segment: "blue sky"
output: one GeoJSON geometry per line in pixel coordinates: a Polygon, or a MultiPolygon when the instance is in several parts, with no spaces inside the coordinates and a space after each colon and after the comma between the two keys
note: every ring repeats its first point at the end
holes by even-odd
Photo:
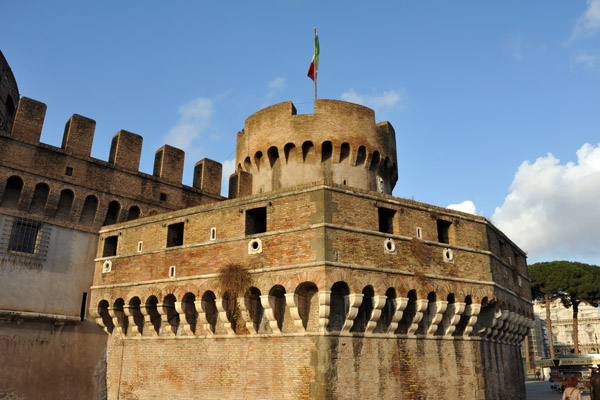
{"type": "Polygon", "coordinates": [[[320,39],[319,98],[352,100],[375,109],[377,121],[390,121],[397,132],[399,178],[394,195],[446,207],[450,205],[488,217],[529,254],[529,262],[564,259],[600,264],[600,17],[600,0],[543,1],[383,1],[375,2],[283,0],[279,1],[201,1],[171,2],[16,1],[0,0],[3,22],[0,47],[11,66],[22,94],[49,105],[41,141],[60,147],[65,122],[74,112],[97,120],[92,156],[106,161],[112,136],[122,128],[144,136],[141,170],[151,174],[154,152],[166,142],[186,150],[185,184],[191,184],[193,163],[205,157],[223,162],[229,175],[235,154],[235,137],[249,115],[270,104],[292,100],[300,113],[312,112],[313,86],[306,74],[312,53],[312,28],[317,27],[320,39]]]}

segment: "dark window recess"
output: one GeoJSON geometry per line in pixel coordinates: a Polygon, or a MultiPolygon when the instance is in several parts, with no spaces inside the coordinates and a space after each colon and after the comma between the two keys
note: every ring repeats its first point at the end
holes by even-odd
{"type": "Polygon", "coordinates": [[[267,212],[266,207],[257,208],[246,210],[246,219],[245,234],[248,235],[266,232],[267,212]]]}
{"type": "Polygon", "coordinates": [[[499,254],[500,258],[504,259],[505,258],[506,250],[506,243],[499,239],[498,238],[499,246],[499,254]]]}
{"type": "Polygon", "coordinates": [[[13,117],[14,117],[15,110],[15,106],[12,98],[9,94],[7,97],[6,104],[7,110],[10,116],[13,117]]]}
{"type": "Polygon", "coordinates": [[[135,206],[131,206],[133,207],[130,207],[127,218],[127,221],[134,220],[138,218],[139,218],[141,213],[139,207],[135,206]]]}
{"type": "Polygon", "coordinates": [[[179,246],[183,245],[184,222],[173,224],[168,226],[167,239],[167,247],[179,246]]]}
{"type": "Polygon", "coordinates": [[[70,176],[72,176],[73,172],[73,168],[71,167],[66,167],[65,175],[70,176]]]}
{"type": "Polygon", "coordinates": [[[118,236],[111,236],[105,238],[104,242],[103,255],[101,256],[106,257],[115,256],[117,253],[118,236]]]}
{"type": "Polygon", "coordinates": [[[15,221],[12,228],[11,233],[9,247],[10,251],[20,252],[34,254],[39,230],[40,226],[39,223],[26,221],[15,221]]]}
{"type": "Polygon", "coordinates": [[[451,224],[451,222],[443,220],[437,220],[438,240],[438,242],[443,243],[449,244],[450,243],[449,238],[449,232],[451,224]]]}
{"type": "Polygon", "coordinates": [[[107,212],[103,226],[113,224],[117,222],[120,211],[120,204],[116,201],[111,201],[109,204],[107,212]]]}
{"type": "Polygon", "coordinates": [[[167,199],[167,194],[165,193],[160,193],[160,201],[166,201],[167,199]]]}
{"type": "Polygon", "coordinates": [[[85,320],[87,300],[87,292],[83,292],[81,308],[80,313],[80,320],[83,321],[85,320]]]}
{"type": "Polygon", "coordinates": [[[379,228],[379,232],[393,234],[393,220],[396,212],[397,211],[385,208],[379,207],[378,208],[379,228]]]}

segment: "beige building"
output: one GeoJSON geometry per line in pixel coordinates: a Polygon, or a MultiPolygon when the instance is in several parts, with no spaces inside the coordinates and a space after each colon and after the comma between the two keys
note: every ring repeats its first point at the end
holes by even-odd
{"type": "MultiPolygon", "coordinates": [[[[558,301],[551,303],[550,311],[552,326],[552,334],[556,358],[573,354],[573,312],[572,308],[566,308],[558,301]]],[[[579,348],[580,354],[596,354],[600,353],[600,311],[596,308],[586,304],[579,305],[578,322],[578,332],[579,348]]],[[[550,358],[550,354],[546,324],[546,309],[544,303],[539,302],[534,304],[535,321],[536,321],[535,327],[531,332],[532,337],[530,348],[533,351],[534,359],[550,358]]]]}

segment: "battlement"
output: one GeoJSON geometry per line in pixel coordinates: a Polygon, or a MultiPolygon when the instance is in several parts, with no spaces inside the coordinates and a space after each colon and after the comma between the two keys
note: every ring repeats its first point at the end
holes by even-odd
{"type": "Polygon", "coordinates": [[[66,123],[61,148],[39,142],[46,111],[46,104],[24,97],[18,103],[10,134],[1,131],[0,138],[0,206],[16,216],[23,216],[29,213],[39,214],[39,218],[82,229],[93,231],[106,224],[123,221],[145,215],[179,209],[220,200],[221,166],[218,162],[206,159],[196,165],[210,165],[202,179],[194,179],[193,187],[182,185],[184,154],[182,150],[166,145],[157,150],[155,160],[153,175],[138,171],[143,140],[142,136],[123,130],[119,131],[112,139],[108,162],[90,157],[96,121],[74,113],[66,123]]]}
{"type": "Polygon", "coordinates": [[[353,187],[391,194],[397,180],[397,163],[395,133],[393,127],[387,122],[376,124],[374,111],[364,106],[336,100],[315,100],[315,113],[298,115],[292,102],[284,102],[264,109],[247,118],[244,129],[237,136],[236,173],[232,177],[234,186],[244,179],[251,185],[251,193],[260,193],[310,182],[324,180],[353,187]],[[251,175],[251,182],[244,176],[239,176],[238,171],[243,171],[251,175]]]}

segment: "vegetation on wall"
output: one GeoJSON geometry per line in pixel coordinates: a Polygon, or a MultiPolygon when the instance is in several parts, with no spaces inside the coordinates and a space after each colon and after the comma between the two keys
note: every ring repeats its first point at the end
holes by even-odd
{"type": "Polygon", "coordinates": [[[228,264],[220,268],[218,280],[220,289],[224,299],[227,299],[227,311],[229,320],[235,324],[240,316],[240,311],[237,299],[239,297],[245,296],[249,290],[252,283],[251,277],[247,269],[238,264],[228,264]]]}

